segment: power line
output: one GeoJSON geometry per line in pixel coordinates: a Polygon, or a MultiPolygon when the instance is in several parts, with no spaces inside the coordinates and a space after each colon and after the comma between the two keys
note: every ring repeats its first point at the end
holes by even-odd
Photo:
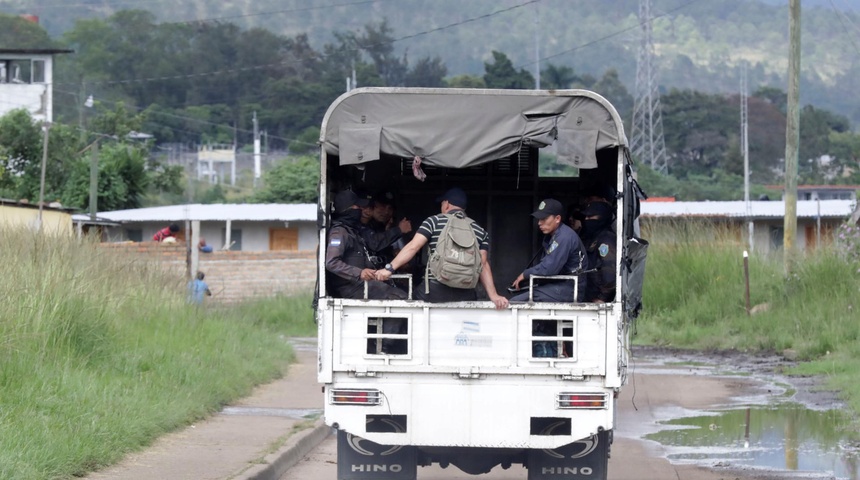
{"type": "MultiPolygon", "coordinates": [[[[200,73],[130,79],[95,82],[87,82],[91,85],[107,85],[185,79],[262,69],[276,66],[297,65],[301,63],[300,61],[284,61],[236,68],[232,68],[200,73]]],[[[510,7],[449,24],[444,26],[396,38],[391,40],[363,46],[349,51],[356,52],[366,48],[395,43],[406,40],[460,26],[512,11],[540,1],[541,0],[531,0],[526,2],[510,7]]],[[[325,59],[330,56],[320,52],[320,59],[325,59]]],[[[71,85],[71,83],[56,83],[56,85],[71,85]]]]}
{"type": "Polygon", "coordinates": [[[855,42],[854,36],[846,24],[846,20],[850,26],[857,30],[858,33],[860,33],[860,27],[853,23],[849,17],[843,12],[837,8],[833,1],[834,0],[828,0],[831,6],[839,19],[842,26],[845,30],[848,37],[850,41],[856,50],[860,51],[860,47],[855,42]]]}
{"type": "MultiPolygon", "coordinates": [[[[196,118],[173,114],[167,112],[156,110],[148,110],[144,108],[121,101],[116,101],[100,98],[99,101],[116,105],[120,103],[127,107],[140,112],[146,111],[147,114],[151,114],[183,120],[244,133],[253,133],[253,131],[240,128],[230,125],[211,122],[196,118]]],[[[268,134],[269,138],[280,140],[286,143],[291,143],[293,142],[316,147],[316,143],[310,143],[299,140],[268,134]]],[[[155,121],[152,121],[172,131],[185,133],[193,135],[197,135],[201,132],[194,132],[178,128],[155,121]]],[[[61,93],[76,97],[78,93],[55,89],[54,92],[61,93]]],[[[22,107],[27,105],[20,104],[22,107]]]]}
{"type": "MultiPolygon", "coordinates": [[[[577,46],[548,56],[543,57],[538,60],[522,64],[516,68],[523,68],[534,64],[541,61],[547,60],[574,52],[580,50],[630,31],[636,29],[643,27],[643,20],[640,19],[640,23],[631,26],[577,46]]],[[[654,16],[645,21],[650,22],[663,17],[703,0],[692,0],[662,14],[654,16]]]]}
{"type": "Polygon", "coordinates": [[[352,6],[393,1],[394,0],[364,0],[354,2],[306,7],[294,8],[279,10],[238,15],[187,20],[171,22],[162,22],[161,25],[180,24],[186,24],[201,23],[242,18],[273,15],[287,13],[291,13],[332,8],[347,6],[352,6]]]}

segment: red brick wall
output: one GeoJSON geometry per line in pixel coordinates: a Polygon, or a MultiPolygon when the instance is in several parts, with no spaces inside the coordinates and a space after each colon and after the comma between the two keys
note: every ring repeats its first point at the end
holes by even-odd
{"type": "MultiPolygon", "coordinates": [[[[213,293],[212,301],[225,302],[235,302],[245,299],[312,291],[316,280],[316,253],[311,251],[294,252],[278,251],[256,252],[226,251],[216,251],[211,253],[199,253],[199,269],[205,273],[205,280],[213,293]]],[[[155,242],[142,242],[138,243],[103,243],[102,247],[120,252],[124,255],[141,257],[150,261],[159,263],[170,272],[179,275],[184,275],[186,270],[186,246],[181,244],[167,244],[155,242]]]]}

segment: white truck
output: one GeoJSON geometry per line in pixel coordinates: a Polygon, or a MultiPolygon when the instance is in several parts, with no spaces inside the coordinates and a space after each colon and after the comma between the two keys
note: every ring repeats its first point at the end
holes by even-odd
{"type": "Polygon", "coordinates": [[[637,237],[638,202],[643,195],[636,184],[621,119],[611,104],[597,93],[581,90],[542,91],[467,89],[361,88],[342,95],[327,110],[321,128],[318,283],[315,301],[319,351],[318,378],[325,391],[324,418],[338,433],[338,480],[416,479],[419,465],[453,465],[474,476],[517,463],[528,469],[528,479],[606,479],[618,392],[626,384],[631,326],[639,310],[647,242],[637,237]],[[540,247],[541,237],[530,214],[544,197],[572,204],[597,187],[615,192],[616,294],[612,302],[520,302],[498,311],[485,295],[472,302],[430,303],[413,299],[412,290],[424,275],[421,267],[397,280],[410,295],[408,300],[339,299],[326,289],[325,251],[335,193],[345,189],[394,192],[398,218],[408,217],[416,229],[423,219],[440,211],[434,198],[453,185],[463,188],[469,195],[467,214],[490,232],[490,263],[497,291],[504,292],[540,247]],[[386,325],[406,325],[396,334],[386,325]]]}

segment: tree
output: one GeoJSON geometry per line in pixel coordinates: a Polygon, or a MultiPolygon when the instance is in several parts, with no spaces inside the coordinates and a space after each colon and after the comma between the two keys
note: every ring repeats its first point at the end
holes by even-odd
{"type": "Polygon", "coordinates": [[[487,88],[486,84],[481,76],[464,74],[448,78],[445,83],[448,88],[487,88]]]}
{"type": "Polygon", "coordinates": [[[318,143],[320,136],[320,128],[317,126],[310,126],[303,130],[294,140],[289,143],[289,149],[290,153],[299,155],[302,154],[310,154],[319,148],[318,143]]]}
{"type": "Polygon", "coordinates": [[[622,118],[627,118],[632,115],[634,100],[620,79],[617,70],[613,69],[609,69],[604,73],[603,77],[590,87],[594,91],[600,94],[609,100],[616,109],[622,118]]]}
{"type": "Polygon", "coordinates": [[[487,88],[512,89],[529,89],[534,87],[535,83],[534,77],[527,71],[523,69],[517,72],[512,63],[504,53],[496,51],[492,51],[493,59],[492,63],[484,62],[485,72],[483,78],[487,88]]]}
{"type": "Polygon", "coordinates": [[[14,48],[18,49],[35,48],[56,48],[55,42],[51,40],[48,34],[42,27],[35,23],[17,16],[8,15],[0,13],[0,44],[5,48],[14,48]]]}
{"type": "Polygon", "coordinates": [[[296,158],[289,158],[281,160],[275,167],[265,173],[263,179],[264,187],[252,196],[251,201],[258,203],[312,203],[318,200],[319,168],[319,161],[316,157],[308,156],[303,156],[296,158]]]}
{"type": "Polygon", "coordinates": [[[445,86],[444,78],[447,74],[447,68],[439,56],[433,58],[427,57],[420,59],[417,63],[407,74],[404,82],[406,87],[418,87],[439,88],[445,86]]]}
{"type": "Polygon", "coordinates": [[[550,63],[548,63],[546,68],[541,71],[541,88],[546,89],[568,89],[572,87],[577,78],[572,68],[567,66],[560,66],[550,63]]]}
{"type": "Polygon", "coordinates": [[[388,24],[388,20],[384,19],[378,23],[367,23],[362,34],[352,32],[336,34],[336,38],[347,48],[365,52],[371,59],[380,78],[385,86],[404,86],[408,68],[408,63],[405,56],[398,58],[394,53],[393,44],[394,40],[392,28],[388,24]]]}
{"type": "MultiPolygon", "coordinates": [[[[98,168],[98,210],[113,210],[137,208],[141,206],[142,199],[151,180],[146,171],[147,157],[145,149],[129,144],[108,142],[100,145],[98,168]]],[[[63,192],[63,203],[67,205],[82,208],[89,204],[90,173],[90,161],[85,157],[74,161],[68,181],[63,192]]]]}

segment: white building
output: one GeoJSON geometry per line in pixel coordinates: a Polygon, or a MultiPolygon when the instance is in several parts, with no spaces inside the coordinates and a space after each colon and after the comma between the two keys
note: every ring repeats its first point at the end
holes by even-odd
{"type": "Polygon", "coordinates": [[[123,210],[97,213],[97,222],[92,222],[87,214],[74,215],[73,220],[79,227],[100,222],[104,231],[103,238],[111,242],[140,241],[152,241],[152,237],[156,232],[173,223],[177,224],[182,230],[177,236],[180,241],[184,241],[187,228],[198,231],[191,238],[205,238],[207,244],[218,250],[251,251],[315,251],[318,245],[317,214],[317,204],[190,204],[123,210]]]}
{"type": "Polygon", "coordinates": [[[72,50],[56,49],[18,49],[0,48],[0,116],[17,109],[26,109],[36,121],[52,122],[53,117],[53,55],[73,52],[72,50]]]}

